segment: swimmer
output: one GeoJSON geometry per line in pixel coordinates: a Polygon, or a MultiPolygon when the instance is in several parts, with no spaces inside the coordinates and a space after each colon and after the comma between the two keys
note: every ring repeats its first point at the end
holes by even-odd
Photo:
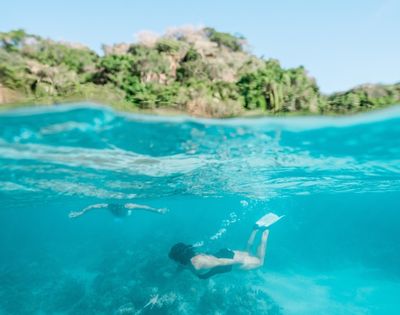
{"type": "Polygon", "coordinates": [[[256,269],[264,265],[266,250],[269,233],[268,227],[277,222],[284,217],[270,212],[259,219],[254,226],[247,243],[246,251],[232,250],[226,248],[219,250],[216,254],[200,253],[196,253],[194,246],[181,243],[177,243],[170,249],[169,258],[175,261],[181,267],[189,269],[194,274],[201,279],[206,279],[219,273],[225,273],[231,271],[234,265],[238,265],[239,269],[246,270],[256,269]],[[251,250],[253,246],[256,235],[259,231],[262,231],[260,244],[255,255],[252,255],[251,250]]]}
{"type": "Polygon", "coordinates": [[[120,218],[130,216],[134,210],[141,210],[158,213],[159,214],[165,214],[168,210],[165,208],[153,208],[149,206],[130,203],[122,204],[114,204],[101,203],[97,204],[91,205],[87,207],[80,211],[73,211],[69,213],[69,218],[76,218],[81,216],[89,211],[96,209],[105,209],[109,211],[116,217],[120,218]]]}
{"type": "Polygon", "coordinates": [[[216,254],[196,253],[195,248],[191,245],[180,243],[175,244],[171,249],[169,253],[169,258],[175,261],[181,267],[188,269],[200,279],[207,279],[214,275],[231,271],[234,265],[236,265],[243,270],[251,270],[263,266],[265,258],[267,242],[269,234],[269,229],[262,230],[261,241],[255,255],[251,255],[251,249],[253,245],[256,235],[261,229],[259,226],[255,225],[247,243],[246,251],[232,250],[226,248],[219,250],[216,254]]]}

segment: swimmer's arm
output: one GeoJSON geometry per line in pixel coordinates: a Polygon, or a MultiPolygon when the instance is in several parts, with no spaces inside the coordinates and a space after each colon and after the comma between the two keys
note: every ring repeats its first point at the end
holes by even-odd
{"type": "Polygon", "coordinates": [[[68,216],[70,217],[68,218],[76,218],[83,215],[84,214],[89,211],[93,209],[97,209],[106,208],[108,207],[108,204],[104,203],[100,203],[102,204],[97,204],[91,205],[87,207],[80,211],[71,211],[68,216]]]}
{"type": "Polygon", "coordinates": [[[196,270],[208,269],[220,266],[227,266],[237,264],[239,264],[239,262],[233,259],[223,258],[218,258],[214,256],[208,255],[197,255],[191,259],[192,264],[196,270]]]}
{"type": "Polygon", "coordinates": [[[124,204],[125,208],[130,210],[139,209],[151,212],[155,212],[161,214],[165,214],[168,210],[165,208],[155,208],[145,205],[144,205],[129,203],[124,204]]]}

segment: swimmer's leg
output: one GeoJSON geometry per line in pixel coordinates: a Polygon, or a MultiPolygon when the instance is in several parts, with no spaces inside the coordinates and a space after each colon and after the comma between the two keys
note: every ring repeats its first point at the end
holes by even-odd
{"type": "Polygon", "coordinates": [[[261,241],[257,251],[257,256],[260,260],[260,265],[261,267],[264,263],[266,251],[267,243],[269,234],[269,230],[264,230],[261,237],[261,241]]]}
{"type": "Polygon", "coordinates": [[[246,248],[246,253],[247,251],[250,255],[251,248],[254,242],[256,234],[257,234],[258,230],[259,229],[253,229],[248,240],[246,248]]]}

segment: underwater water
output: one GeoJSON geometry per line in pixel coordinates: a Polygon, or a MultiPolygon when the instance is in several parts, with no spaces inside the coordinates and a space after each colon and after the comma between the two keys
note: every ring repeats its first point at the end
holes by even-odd
{"type": "Polygon", "coordinates": [[[0,314],[342,314],[400,314],[400,107],[395,107],[382,111],[342,118],[277,118],[206,120],[179,117],[171,118],[117,113],[108,108],[82,104],[37,108],[10,111],[0,114],[0,314]],[[212,252],[222,248],[243,249],[255,221],[269,211],[286,216],[271,227],[265,264],[262,268],[251,271],[234,270],[202,281],[188,271],[178,271],[175,263],[168,258],[169,247],[180,241],[196,245],[199,252],[212,252]],[[131,203],[169,209],[164,215],[143,211],[133,211],[131,216],[120,218],[105,209],[95,209],[78,218],[69,218],[69,213],[98,203],[119,204],[131,203]]]}

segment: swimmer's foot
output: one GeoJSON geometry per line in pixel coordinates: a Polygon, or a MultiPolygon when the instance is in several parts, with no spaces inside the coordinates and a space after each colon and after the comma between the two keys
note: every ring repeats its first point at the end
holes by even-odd
{"type": "Polygon", "coordinates": [[[168,210],[170,209],[164,208],[160,208],[156,210],[158,211],[157,212],[160,214],[164,214],[170,211],[168,210]]]}
{"type": "Polygon", "coordinates": [[[254,223],[253,230],[258,230],[262,232],[268,229],[268,227],[266,226],[261,226],[256,223],[255,225],[254,223]]]}

